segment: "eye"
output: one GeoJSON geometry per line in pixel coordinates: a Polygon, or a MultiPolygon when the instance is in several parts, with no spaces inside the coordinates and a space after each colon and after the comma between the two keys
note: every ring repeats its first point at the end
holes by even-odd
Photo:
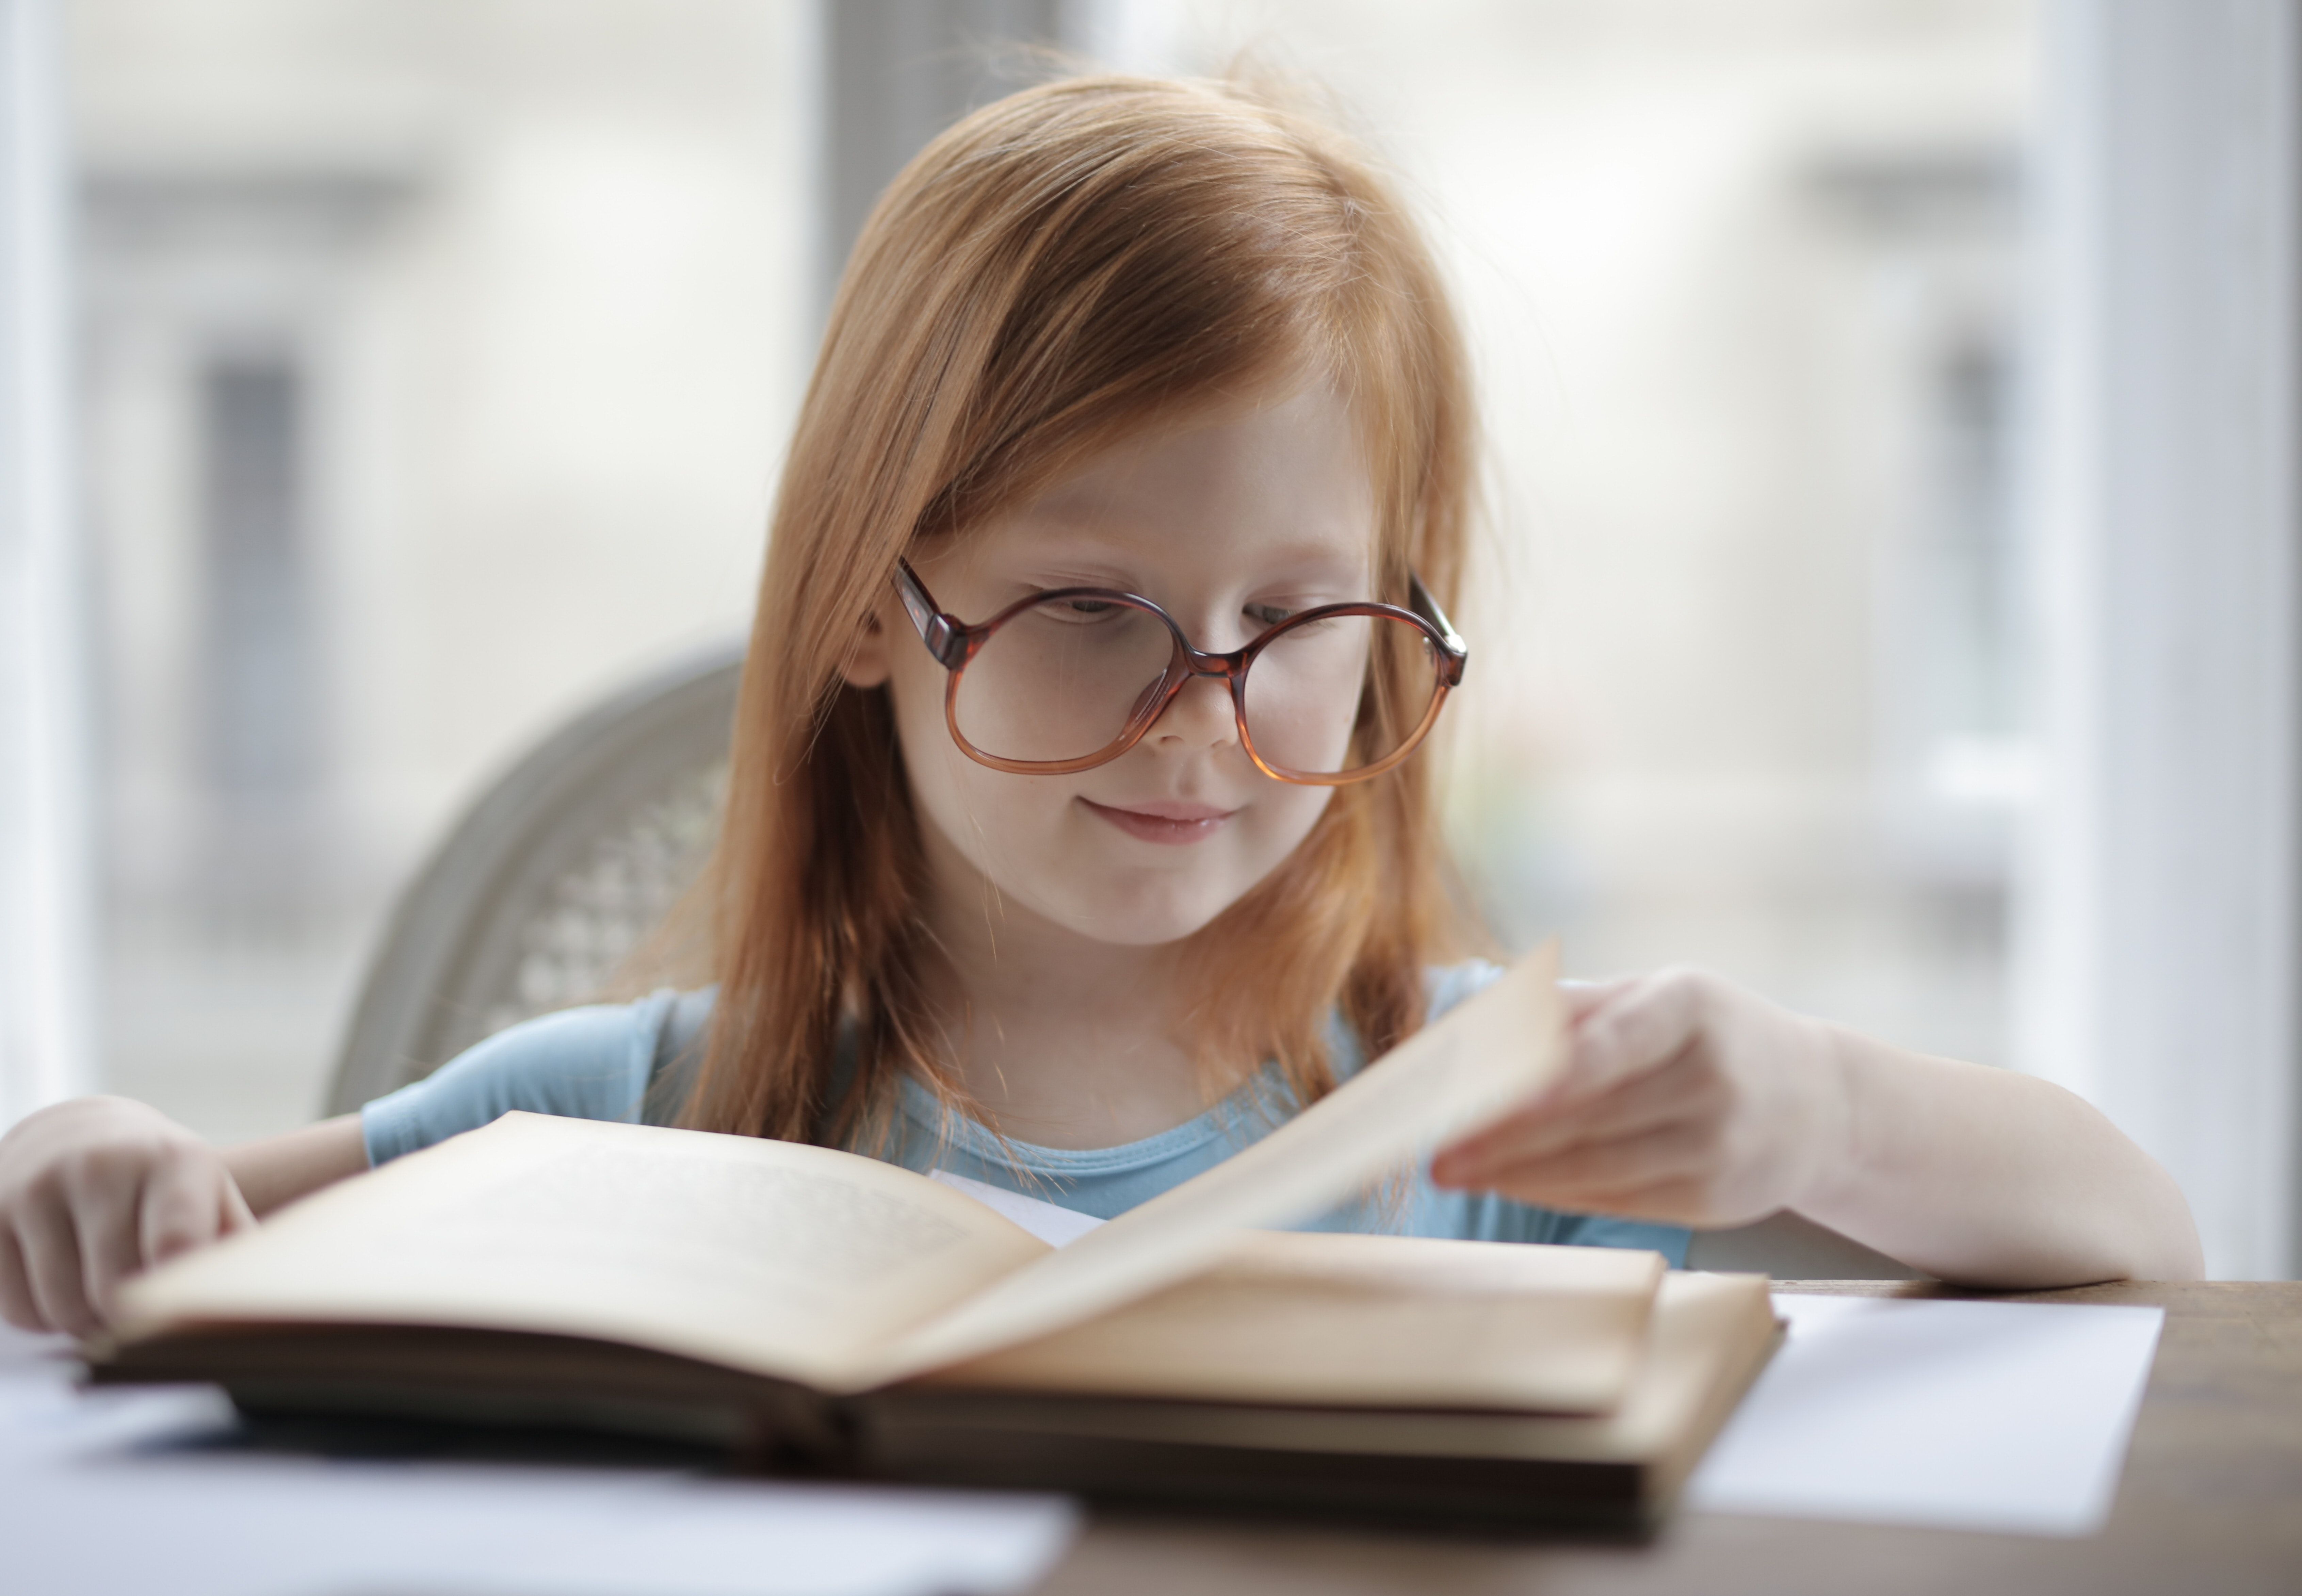
{"type": "Polygon", "coordinates": [[[1297,612],[1277,605],[1248,605],[1243,611],[1260,631],[1266,631],[1289,618],[1297,612]]]}
{"type": "Polygon", "coordinates": [[[1076,596],[1042,603],[1033,613],[1055,623],[1070,625],[1088,625],[1105,621],[1127,608],[1110,600],[1081,596],[1076,596]]]}

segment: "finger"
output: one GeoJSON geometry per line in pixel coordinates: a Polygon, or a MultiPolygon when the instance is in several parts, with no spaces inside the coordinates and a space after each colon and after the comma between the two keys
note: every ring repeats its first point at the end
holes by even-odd
{"type": "Polygon", "coordinates": [[[1579,1144],[1564,1149],[1519,1175],[1516,1183],[1533,1183],[1563,1199],[1638,1190],[1705,1172],[1710,1167],[1713,1140],[1705,1125],[1680,1123],[1617,1140],[1579,1144]]]}
{"type": "Polygon", "coordinates": [[[99,1318],[108,1317],[113,1291],[118,1282],[135,1271],[140,1264],[138,1231],[138,1211],[142,1182],[126,1168],[91,1170],[88,1178],[67,1182],[65,1187],[80,1253],[80,1276],[87,1303],[99,1318]]]}
{"type": "Polygon", "coordinates": [[[13,1227],[0,1226],[0,1317],[17,1329],[37,1332],[51,1329],[38,1306],[13,1227]]]}
{"type": "Polygon", "coordinates": [[[1715,1158],[1715,1140],[1708,1124],[1674,1123],[1634,1136],[1573,1146],[1542,1160],[1512,1169],[1489,1187],[1517,1200],[1583,1211],[1642,1212],[1648,1205],[1641,1198],[1657,1188],[1699,1182],[1710,1174],[1715,1158]]]}
{"type": "Polygon", "coordinates": [[[1708,990],[1701,977],[1672,971],[1628,983],[1586,1017],[1575,1032],[1568,1067],[1546,1095],[1556,1102],[1575,1102],[1595,1097],[1626,1078],[1658,1068],[1679,1056],[1697,1036],[1707,1015],[1708,990]]]}
{"type": "Polygon", "coordinates": [[[1626,1080],[1602,1095],[1575,1105],[1536,1104],[1443,1150],[1432,1163],[1432,1176],[1441,1186],[1474,1186],[1488,1182],[1518,1166],[1538,1163],[1577,1144],[1608,1142],[1643,1134],[1680,1121],[1710,1117],[1719,1113],[1723,1091],[1718,1078],[1710,1072],[1668,1067],[1626,1080]]]}
{"type": "Polygon", "coordinates": [[[1717,1224],[1708,1184],[1698,1177],[1682,1177],[1645,1185],[1590,1192],[1573,1200],[1553,1199],[1540,1205],[1559,1212],[1592,1215],[1696,1228],[1717,1224]]]}
{"type": "Polygon", "coordinates": [[[29,1204],[17,1218],[16,1232],[38,1314],[49,1326],[79,1336],[92,1334],[101,1326],[88,1299],[81,1274],[80,1254],[68,1212],[60,1199],[29,1204]]]}
{"type": "Polygon", "coordinates": [[[1656,996],[1657,991],[1694,984],[1683,977],[1667,977],[1659,982],[1617,982],[1618,999],[1600,1007],[1577,1038],[1567,1076],[1540,1091],[1517,1109],[1441,1150],[1433,1174],[1449,1184],[1513,1158],[1538,1154],[1580,1139],[1637,1129],[1668,1115],[1664,1104],[1678,1100],[1690,1109],[1710,1107],[1712,1095],[1672,1066],[1684,1060],[1702,1012],[1699,996],[1656,996]],[[1658,1050],[1634,1068],[1621,1062],[1625,1046],[1658,1050]],[[1626,1039],[1619,1017],[1626,1007],[1645,1015],[1626,1039]]]}
{"type": "Polygon", "coordinates": [[[164,1159],[147,1182],[142,1195],[138,1223],[139,1263],[148,1266],[214,1241],[226,1225],[226,1215],[214,1169],[194,1160],[181,1157],[164,1159]]]}
{"type": "Polygon", "coordinates": [[[1625,978],[1604,982],[1562,980],[1555,983],[1564,1004],[1569,1033],[1567,1062],[1550,1082],[1537,1090],[1530,1101],[1534,1104],[1544,1104],[1557,1095],[1559,1085],[1574,1069],[1574,1032],[1591,1014],[1597,1011],[1624,989],[1634,983],[1634,979],[1625,978]]]}

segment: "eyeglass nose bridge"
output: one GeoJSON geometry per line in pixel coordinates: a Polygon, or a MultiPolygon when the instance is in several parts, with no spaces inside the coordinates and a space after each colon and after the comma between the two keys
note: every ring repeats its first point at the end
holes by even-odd
{"type": "Polygon", "coordinates": [[[1242,674],[1249,648],[1245,647],[1227,654],[1207,652],[1197,648],[1178,630],[1178,635],[1182,637],[1182,651],[1191,675],[1216,677],[1233,681],[1242,674]]]}
{"type": "Polygon", "coordinates": [[[1210,677],[1225,682],[1234,718],[1242,739],[1246,739],[1243,680],[1251,644],[1225,655],[1197,649],[1174,617],[1155,604],[1147,607],[1167,626],[1175,647],[1167,670],[1147,689],[1122,736],[1125,747],[1131,747],[1149,733],[1193,680],[1210,677]],[[1174,666],[1178,659],[1184,668],[1179,674],[1174,666]]]}

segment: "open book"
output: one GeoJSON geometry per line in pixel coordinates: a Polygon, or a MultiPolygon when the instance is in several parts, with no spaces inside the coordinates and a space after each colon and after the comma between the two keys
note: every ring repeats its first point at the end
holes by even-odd
{"type": "Polygon", "coordinates": [[[811,1145],[517,1114],[312,1196],[254,1230],[157,1268],[125,1287],[114,1334],[90,1352],[97,1380],[219,1380],[250,1410],[341,1410],[635,1427],[739,1444],[752,1457],[878,1476],[1481,1517],[1642,1521],[1667,1500],[1763,1360],[1775,1331],[1761,1276],[1668,1276],[1654,1253],[1271,1231],[1326,1211],[1538,1090],[1560,1065],[1564,1042],[1553,954],[1545,949],[1228,1161],[1057,1249],[962,1191],[878,1160],[811,1145]]]}

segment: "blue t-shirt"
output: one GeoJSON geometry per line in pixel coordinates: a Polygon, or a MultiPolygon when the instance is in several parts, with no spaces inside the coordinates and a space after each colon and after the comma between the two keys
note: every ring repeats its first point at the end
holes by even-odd
{"type": "MultiPolygon", "coordinates": [[[[708,990],[683,994],[664,991],[635,1003],[577,1008],[532,1019],[475,1045],[426,1078],[365,1106],[362,1128],[371,1164],[379,1164],[484,1124],[511,1110],[630,1123],[662,1123],[677,1107],[675,1094],[650,1088],[694,1054],[715,995],[708,990]]],[[[1272,1073],[1264,1071],[1206,1113],[1155,1136],[1106,1149],[1069,1150],[998,1138],[972,1119],[945,1113],[930,1091],[908,1077],[899,1078],[893,1136],[881,1156],[921,1174],[937,1168],[1107,1220],[1191,1178],[1265,1135],[1286,1114],[1287,1098],[1272,1073]]],[[[1545,1209],[1496,1196],[1441,1190],[1420,1169],[1400,1187],[1336,1210],[1298,1228],[1388,1233],[1432,1237],[1651,1249],[1683,1265],[1689,1234],[1683,1227],[1545,1209]]],[[[1493,965],[1471,964],[1432,973],[1429,1007],[1433,1017],[1500,974],[1493,965]]],[[[1336,1077],[1346,1080],[1365,1062],[1354,1035],[1338,1024],[1332,1037],[1336,1077]]]]}

